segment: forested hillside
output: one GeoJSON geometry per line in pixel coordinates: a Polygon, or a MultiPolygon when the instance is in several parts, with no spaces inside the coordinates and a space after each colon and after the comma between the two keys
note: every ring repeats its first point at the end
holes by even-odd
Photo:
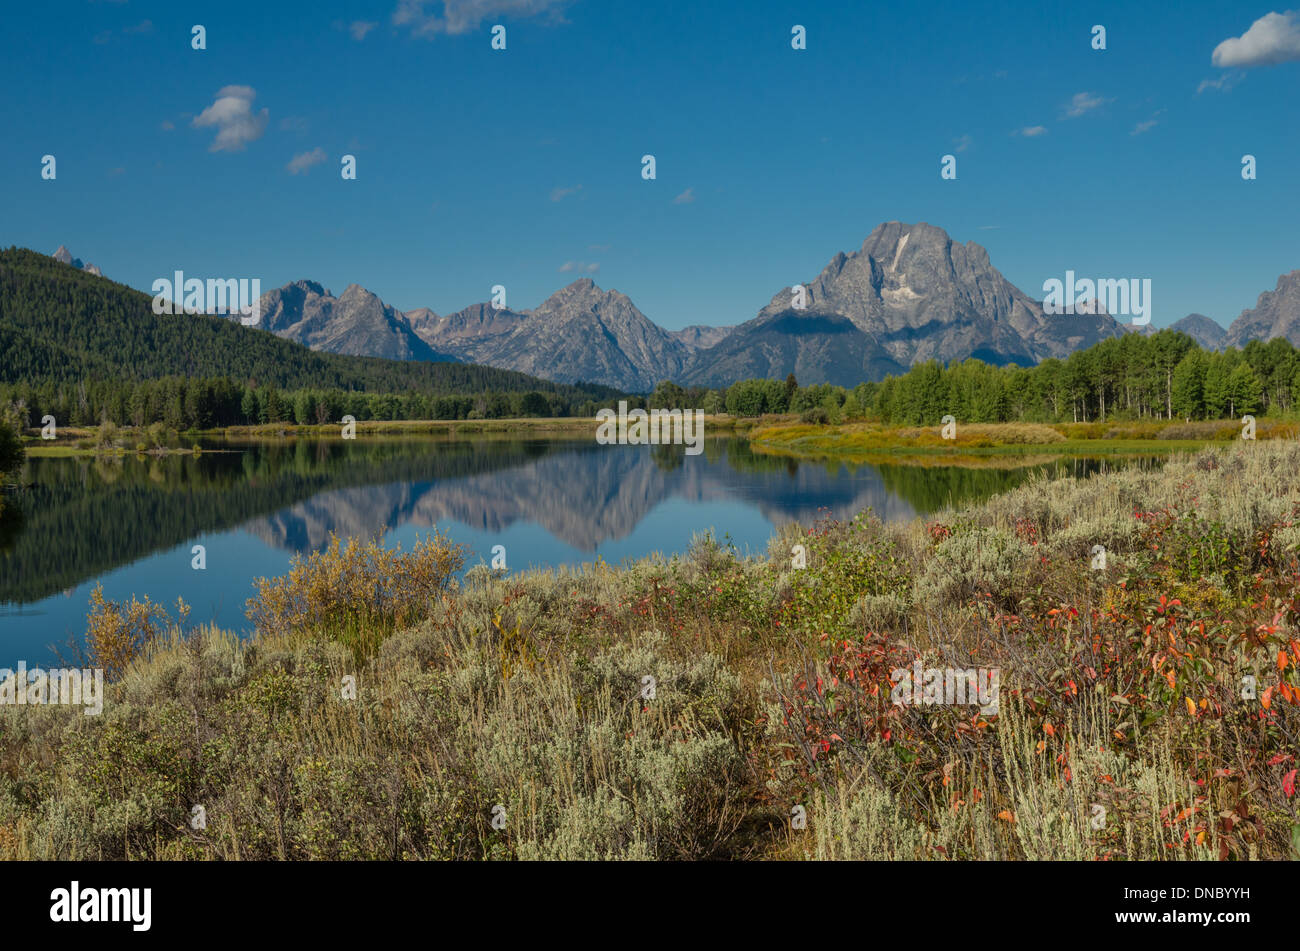
{"type": "Polygon", "coordinates": [[[131,399],[132,384],[167,378],[196,381],[242,398],[245,390],[311,390],[424,397],[426,404],[432,397],[540,393],[548,410],[571,412],[591,401],[602,402],[618,395],[616,389],[588,384],[561,385],[519,373],[469,364],[395,361],[321,353],[222,317],[199,315],[154,315],[148,295],[25,249],[0,250],[0,384],[16,384],[44,395],[27,403],[65,403],[64,394],[81,409],[91,410],[87,393],[95,391],[104,405],[131,399]]]}

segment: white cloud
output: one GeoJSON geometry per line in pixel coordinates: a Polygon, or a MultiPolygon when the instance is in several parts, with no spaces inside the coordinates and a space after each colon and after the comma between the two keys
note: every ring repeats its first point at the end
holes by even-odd
{"type": "Polygon", "coordinates": [[[353,39],[359,42],[362,41],[369,32],[378,26],[377,22],[367,21],[354,21],[349,25],[348,29],[353,39]]]}
{"type": "Polygon", "coordinates": [[[599,272],[600,266],[598,262],[567,261],[558,269],[559,273],[583,273],[594,274],[599,272]]]}
{"type": "Polygon", "coordinates": [[[486,19],[505,16],[519,18],[548,14],[552,20],[561,20],[560,11],[569,0],[440,0],[440,3],[429,0],[399,0],[391,21],[398,26],[410,26],[412,33],[418,36],[433,36],[440,33],[463,34],[478,28],[486,19]],[[442,18],[425,8],[442,6],[442,18]]]}
{"type": "Polygon", "coordinates": [[[1300,59],[1300,18],[1294,10],[1282,14],[1271,12],[1255,21],[1242,37],[1227,39],[1217,45],[1212,54],[1212,65],[1219,67],[1248,67],[1277,64],[1288,61],[1300,59]]]}
{"type": "Polygon", "coordinates": [[[1245,74],[1241,72],[1231,72],[1223,74],[1216,79],[1203,79],[1196,90],[1198,95],[1208,89],[1220,90],[1225,92],[1231,89],[1243,79],[1245,74]]]}
{"type": "Polygon", "coordinates": [[[1135,136],[1147,132],[1158,124],[1158,120],[1153,118],[1137,123],[1130,135],[1135,136]]]}
{"type": "Polygon", "coordinates": [[[286,166],[289,173],[295,175],[306,171],[316,165],[326,161],[327,156],[323,148],[317,147],[310,151],[295,155],[286,166]]]}
{"type": "Polygon", "coordinates": [[[160,128],[164,131],[169,131],[174,130],[175,126],[172,122],[168,120],[161,121],[160,128]]]}
{"type": "Polygon", "coordinates": [[[218,129],[217,135],[210,147],[209,151],[242,151],[248,143],[262,137],[266,127],[270,112],[265,108],[255,114],[252,110],[252,101],[256,95],[255,90],[248,86],[230,85],[222,88],[213,103],[202,111],[193,121],[193,126],[199,128],[214,126],[218,129]]]}
{"type": "Polygon", "coordinates": [[[569,187],[557,187],[552,190],[550,194],[550,200],[553,202],[559,202],[569,195],[576,194],[584,187],[580,184],[569,187]]]}
{"type": "Polygon", "coordinates": [[[686,204],[693,203],[695,199],[693,188],[689,187],[673,199],[673,204],[686,204]]]}
{"type": "Polygon", "coordinates": [[[960,153],[965,151],[972,143],[971,135],[965,134],[954,140],[955,148],[955,152],[960,153]]]}
{"type": "Polygon", "coordinates": [[[1079,117],[1113,100],[1102,98],[1086,92],[1074,94],[1070,103],[1065,109],[1064,118],[1070,118],[1079,117]]]}
{"type": "Polygon", "coordinates": [[[1046,134],[1048,130],[1044,126],[1038,125],[1021,128],[1012,132],[1012,136],[1037,137],[1046,134]]]}
{"type": "Polygon", "coordinates": [[[309,123],[306,118],[297,116],[288,116],[280,120],[277,127],[282,131],[289,131],[301,134],[305,133],[309,127],[309,123]]]}

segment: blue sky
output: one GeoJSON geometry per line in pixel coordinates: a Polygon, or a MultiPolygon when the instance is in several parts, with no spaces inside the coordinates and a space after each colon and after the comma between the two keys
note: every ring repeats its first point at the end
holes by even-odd
{"type": "Polygon", "coordinates": [[[402,310],[425,306],[447,314],[506,286],[509,307],[530,308],[579,275],[628,294],[649,317],[667,328],[747,321],[784,285],[813,279],[836,252],[855,250],[880,221],[926,221],[988,248],[995,267],[1035,298],[1051,276],[1151,278],[1155,327],[1198,310],[1226,324],[1300,261],[1300,17],[1267,5],[1187,2],[1139,10],[1127,3],[614,2],[610,0],[481,0],[293,3],[55,2],[7,5],[0,40],[0,241],[51,253],[61,243],[114,278],[143,290],[178,268],[195,277],[261,278],[263,290],[305,277],[339,291],[357,281],[402,310]],[[340,156],[356,155],[357,181],[341,180],[340,156]],[[957,156],[957,180],[940,179],[942,155],[957,156]],[[40,179],[42,155],[56,155],[57,180],[40,179]],[[191,50],[191,25],[206,26],[207,50],[191,50]],[[657,180],[642,180],[640,157],[656,155],[657,180]],[[1256,156],[1258,180],[1242,181],[1241,157],[1256,156]],[[507,50],[490,49],[492,25],[506,26],[507,50]],[[807,27],[807,50],[790,49],[793,25],[807,27]],[[1092,25],[1106,26],[1107,50],[1091,49],[1092,25]]]}

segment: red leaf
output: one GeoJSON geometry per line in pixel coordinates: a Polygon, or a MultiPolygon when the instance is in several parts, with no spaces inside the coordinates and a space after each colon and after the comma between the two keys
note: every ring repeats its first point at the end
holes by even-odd
{"type": "Polygon", "coordinates": [[[1284,776],[1282,786],[1283,790],[1289,799],[1295,794],[1297,769],[1293,769],[1284,776]]]}

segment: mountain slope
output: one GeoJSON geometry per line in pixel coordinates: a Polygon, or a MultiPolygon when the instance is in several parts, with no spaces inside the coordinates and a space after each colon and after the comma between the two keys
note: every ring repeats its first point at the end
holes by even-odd
{"type": "Polygon", "coordinates": [[[721,341],[734,330],[734,326],[720,326],[692,325],[675,331],[669,331],[670,335],[680,341],[691,351],[696,351],[714,346],[721,341]]]}
{"type": "Polygon", "coordinates": [[[995,364],[1032,364],[1048,357],[1061,357],[1123,331],[1107,314],[1045,316],[1040,303],[1025,295],[992,267],[986,250],[975,243],[957,244],[939,227],[891,222],[877,226],[855,254],[838,253],[807,288],[807,306],[800,311],[793,306],[793,288],[782,289],[754,319],[741,325],[718,345],[698,352],[685,373],[685,382],[715,386],[724,384],[745,354],[756,349],[764,353],[774,378],[794,371],[801,383],[831,382],[849,386],[932,358],[946,363],[973,357],[995,364]],[[847,332],[840,321],[827,322],[827,318],[840,317],[857,333],[847,332]],[[782,334],[791,338],[778,345],[782,334]]]}
{"type": "Polygon", "coordinates": [[[408,312],[406,316],[416,334],[428,344],[461,360],[489,363],[495,349],[518,328],[525,315],[505,308],[497,309],[486,303],[472,305],[445,317],[439,317],[427,308],[408,312]]]}
{"type": "Polygon", "coordinates": [[[261,298],[261,328],[315,350],[350,355],[379,357],[396,360],[445,360],[454,358],[435,350],[416,334],[408,320],[402,313],[387,305],[374,294],[354,283],[349,285],[337,299],[315,282],[300,280],[263,294],[261,298]]]}
{"type": "Polygon", "coordinates": [[[422,336],[431,346],[492,366],[514,369],[563,382],[588,381],[646,393],[662,380],[679,376],[690,357],[690,349],[639,311],[627,296],[617,291],[602,291],[590,278],[582,278],[556,292],[533,311],[493,310],[489,304],[476,304],[421,330],[422,336]]]}
{"type": "Polygon", "coordinates": [[[1201,348],[1208,350],[1217,350],[1221,348],[1227,332],[1220,324],[1208,317],[1197,313],[1193,313],[1173,323],[1169,329],[1182,332],[1192,337],[1201,348]]]}
{"type": "Polygon", "coordinates": [[[1252,339],[1266,341],[1275,337],[1285,337],[1293,344],[1300,345],[1300,269],[1279,276],[1276,287],[1273,291],[1265,291],[1259,295],[1255,308],[1246,310],[1229,326],[1223,341],[1224,347],[1241,347],[1252,339]]]}

